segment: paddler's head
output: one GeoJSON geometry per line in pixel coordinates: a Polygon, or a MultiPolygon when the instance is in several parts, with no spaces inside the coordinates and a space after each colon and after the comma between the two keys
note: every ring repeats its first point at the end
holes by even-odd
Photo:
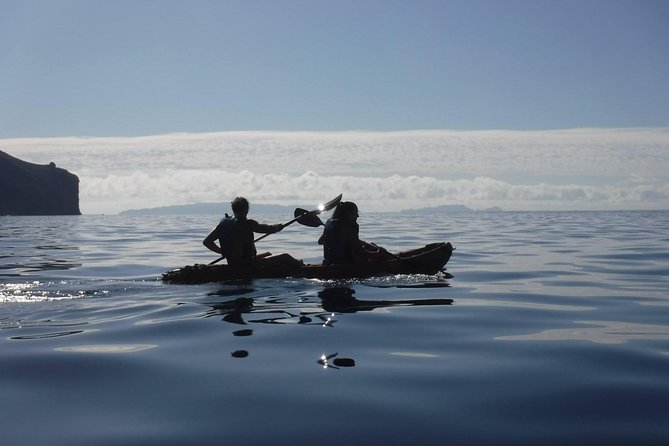
{"type": "Polygon", "coordinates": [[[359,216],[358,212],[358,208],[356,204],[352,202],[340,202],[333,213],[333,218],[342,220],[355,222],[359,216]]]}
{"type": "Polygon", "coordinates": [[[249,210],[249,203],[247,199],[243,197],[236,197],[231,203],[231,207],[234,214],[236,218],[246,218],[248,214],[249,210]]]}

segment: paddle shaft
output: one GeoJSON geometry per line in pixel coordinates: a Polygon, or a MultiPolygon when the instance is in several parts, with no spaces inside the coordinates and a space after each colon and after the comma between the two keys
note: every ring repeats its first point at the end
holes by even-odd
{"type": "MultiPolygon", "coordinates": [[[[296,217],[290,221],[281,225],[282,229],[292,224],[300,219],[304,217],[305,214],[299,215],[301,216],[296,217]]],[[[270,235],[274,233],[275,232],[270,232],[272,233],[266,233],[259,237],[254,240],[254,243],[259,241],[270,235]]],[[[316,211],[312,211],[308,212],[311,213],[315,215],[315,214],[320,211],[317,210],[316,211]]]]}

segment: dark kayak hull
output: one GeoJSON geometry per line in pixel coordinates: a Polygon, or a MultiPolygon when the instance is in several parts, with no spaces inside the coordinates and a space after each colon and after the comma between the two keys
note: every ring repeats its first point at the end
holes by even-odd
{"type": "Polygon", "coordinates": [[[310,264],[298,266],[256,265],[244,268],[232,267],[225,265],[191,265],[169,271],[163,274],[162,281],[166,283],[183,284],[189,284],[270,278],[308,278],[328,280],[333,279],[361,278],[381,275],[398,274],[426,274],[431,275],[440,272],[452,255],[453,248],[450,243],[433,243],[420,248],[399,253],[395,259],[382,261],[361,265],[353,265],[349,266],[310,264]]]}

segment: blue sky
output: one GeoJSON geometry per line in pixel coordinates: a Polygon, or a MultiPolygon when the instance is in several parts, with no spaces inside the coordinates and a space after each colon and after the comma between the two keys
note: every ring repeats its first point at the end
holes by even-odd
{"type": "Polygon", "coordinates": [[[379,211],[462,203],[477,210],[494,205],[511,210],[669,209],[669,1],[663,0],[335,0],[220,0],[216,1],[124,0],[0,0],[0,150],[34,163],[55,163],[79,175],[81,208],[84,213],[113,213],[132,208],[228,200],[242,194],[257,203],[313,204],[342,192],[364,209],[379,211]]]}
{"type": "Polygon", "coordinates": [[[656,127],[669,125],[669,2],[662,0],[559,0],[458,1],[330,0],[171,1],[167,0],[61,1],[2,0],[0,10],[0,138],[60,136],[122,136],[238,130],[328,130],[505,129],[528,130],[586,127],[656,127]]]}

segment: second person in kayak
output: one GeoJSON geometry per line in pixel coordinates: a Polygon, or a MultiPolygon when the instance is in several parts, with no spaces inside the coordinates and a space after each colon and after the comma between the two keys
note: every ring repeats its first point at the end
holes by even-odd
{"type": "Polygon", "coordinates": [[[322,236],[318,239],[318,243],[323,246],[324,258],[323,265],[351,265],[395,257],[384,249],[359,239],[359,226],[357,222],[359,216],[357,204],[350,202],[340,202],[334,211],[331,218],[327,220],[322,236]]]}

